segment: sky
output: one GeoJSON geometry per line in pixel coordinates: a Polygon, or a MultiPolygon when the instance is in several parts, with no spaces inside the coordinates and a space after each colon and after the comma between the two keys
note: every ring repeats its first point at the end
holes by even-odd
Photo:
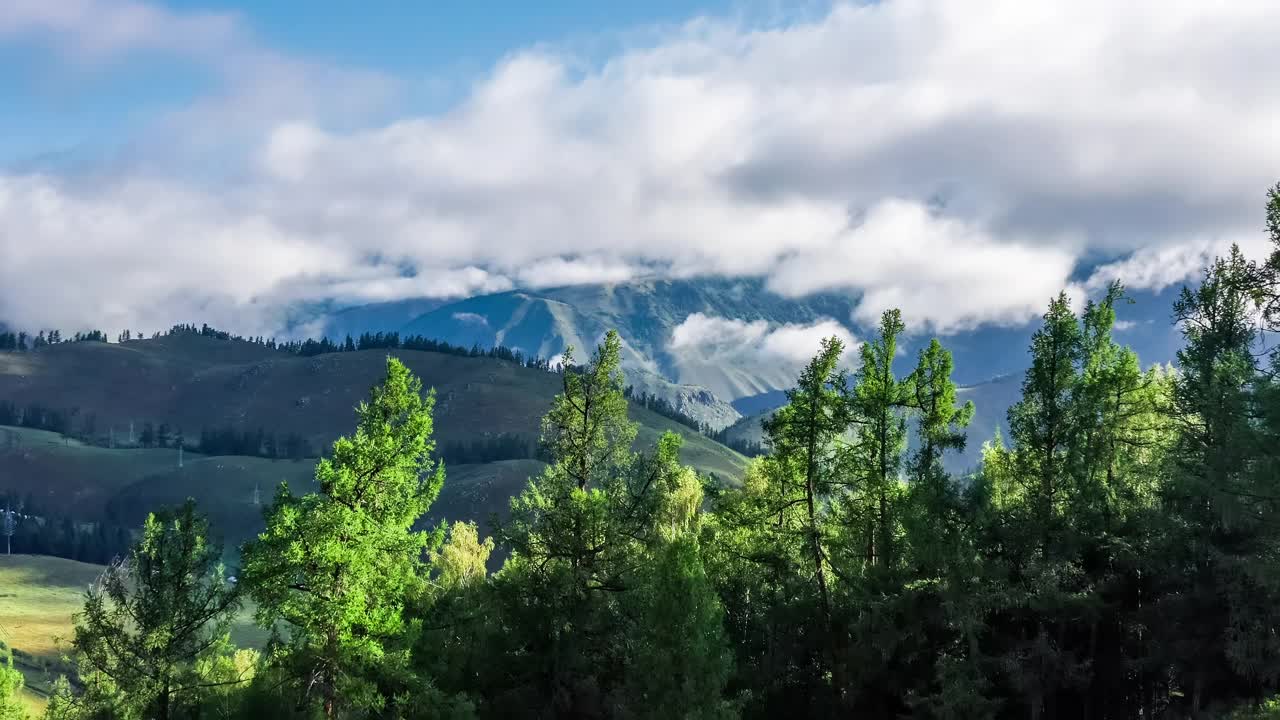
{"type": "Polygon", "coordinates": [[[16,326],[154,330],[193,320],[252,334],[275,334],[299,306],[328,302],[344,305],[650,277],[751,276],[783,296],[844,291],[859,299],[849,323],[869,326],[885,307],[900,307],[911,325],[943,334],[1025,327],[1059,289],[1081,299],[1117,278],[1138,292],[1167,293],[1234,241],[1256,256],[1269,250],[1262,230],[1265,191],[1280,178],[1280,100],[1270,68],[1280,67],[1280,5],[1271,0],[1189,1],[884,0],[873,3],[690,2],[600,3],[213,2],[121,0],[0,0],[0,320],[16,326]]]}

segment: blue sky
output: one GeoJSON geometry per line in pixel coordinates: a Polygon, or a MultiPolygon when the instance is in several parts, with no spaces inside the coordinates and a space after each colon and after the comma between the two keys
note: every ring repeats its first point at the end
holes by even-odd
{"type": "MultiPolygon", "coordinates": [[[[641,3],[606,3],[577,0],[538,4],[504,1],[399,3],[386,1],[359,3],[325,0],[301,6],[290,0],[220,2],[173,0],[156,4],[178,13],[235,15],[261,44],[285,53],[342,66],[360,67],[385,73],[403,84],[396,111],[435,112],[456,101],[468,83],[487,71],[507,53],[546,43],[570,44],[602,55],[624,36],[707,16],[762,15],[766,6],[728,0],[657,0],[641,3]]],[[[174,62],[163,54],[142,52],[129,57],[83,62],[62,57],[38,35],[0,46],[0,163],[15,164],[55,161],[68,152],[92,154],[120,142],[149,116],[187,102],[216,87],[217,79],[198,63],[174,62]]]]}
{"type": "Polygon", "coordinates": [[[865,328],[887,307],[900,307],[913,325],[945,335],[1024,332],[1058,290],[1081,300],[1120,278],[1138,295],[1168,294],[1234,241],[1256,255],[1268,251],[1261,229],[1263,195],[1280,169],[1279,101],[1263,68],[1280,66],[1280,6],[1267,0],[1244,0],[1219,7],[1196,0],[1048,3],[1013,0],[780,3],[769,0],[626,3],[511,3],[227,3],[143,0],[9,0],[0,18],[0,316],[14,324],[68,328],[160,328],[195,318],[253,334],[279,331],[299,307],[458,297],[519,288],[685,276],[756,277],[781,296],[844,291],[859,300],[848,326],[865,328]]]}

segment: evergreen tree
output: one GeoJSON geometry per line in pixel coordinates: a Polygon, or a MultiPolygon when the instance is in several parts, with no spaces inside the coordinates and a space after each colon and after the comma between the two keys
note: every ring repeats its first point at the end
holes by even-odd
{"type": "Polygon", "coordinates": [[[76,617],[73,646],[80,660],[80,675],[100,675],[108,677],[123,701],[134,706],[146,716],[163,720],[188,714],[184,709],[204,686],[194,666],[220,644],[240,603],[239,593],[222,577],[221,548],[208,540],[208,524],[190,500],[178,510],[149,514],[139,543],[135,545],[127,561],[110,566],[86,594],[83,612],[76,617]]]}
{"type": "Polygon", "coordinates": [[[852,420],[847,374],[839,367],[845,348],[837,338],[827,338],[816,357],[801,372],[797,386],[787,394],[788,403],[763,425],[774,454],[750,467],[741,492],[726,494],[716,506],[720,516],[715,524],[717,575],[739,655],[739,667],[760,669],[740,681],[742,688],[756,693],[761,711],[771,714],[808,706],[809,714],[827,712],[842,702],[848,683],[844,659],[847,631],[840,626],[832,591],[830,501],[845,489],[848,481],[841,471],[848,451],[844,436],[852,420]],[[752,602],[753,593],[768,593],[779,606],[767,610],[752,602]],[[781,634],[800,640],[782,651],[772,646],[781,634]],[[768,659],[761,666],[760,652],[768,659]]]}
{"type": "Polygon", "coordinates": [[[358,425],[354,435],[335,440],[331,458],[322,459],[315,470],[319,492],[296,498],[283,483],[267,515],[267,530],[243,548],[244,575],[257,606],[257,618],[266,629],[285,622],[288,637],[278,641],[275,658],[289,674],[307,702],[319,706],[325,716],[379,711],[388,706],[397,683],[405,680],[411,623],[405,616],[406,601],[421,590],[424,551],[437,545],[442,534],[412,529],[438,495],[444,480],[444,466],[431,463],[434,393],[422,398],[421,384],[398,359],[388,357],[386,378],[372,389],[369,400],[357,407],[358,425]]]}
{"type": "Polygon", "coordinates": [[[1259,395],[1265,389],[1258,371],[1255,348],[1260,339],[1257,322],[1259,268],[1233,247],[1229,255],[1213,262],[1197,289],[1184,289],[1175,307],[1175,319],[1181,324],[1187,345],[1178,353],[1179,374],[1173,383],[1173,403],[1178,424],[1173,456],[1175,471],[1165,499],[1172,508],[1169,546],[1178,571],[1163,603],[1162,618],[1188,626],[1166,648],[1175,669],[1174,686],[1183,693],[1188,712],[1200,712],[1212,698],[1255,697],[1262,686],[1273,686],[1280,671],[1280,643],[1277,639],[1277,566],[1272,551],[1279,539],[1274,518],[1280,493],[1273,467],[1265,458],[1275,452],[1264,444],[1255,419],[1266,412],[1259,409],[1259,395]]]}
{"type": "MultiPolygon", "coordinates": [[[[500,528],[499,538],[512,554],[495,580],[495,596],[507,657],[520,658],[519,665],[496,668],[502,677],[515,679],[492,713],[550,713],[560,717],[626,717],[637,713],[636,694],[645,695],[634,673],[643,667],[632,639],[644,633],[629,607],[658,581],[675,582],[671,574],[656,573],[665,547],[658,539],[660,520],[669,492],[689,472],[678,464],[679,437],[669,432],[652,455],[639,457],[630,449],[637,429],[627,418],[620,362],[621,338],[612,330],[586,367],[574,367],[570,351],[562,377],[563,389],[543,421],[543,443],[553,462],[512,504],[512,518],[500,528]]],[[[707,661],[698,671],[711,673],[700,687],[708,692],[676,694],[688,714],[701,717],[722,704],[712,655],[700,654],[679,658],[685,648],[653,636],[641,644],[646,658],[666,657],[665,663],[707,661]]],[[[704,618],[719,611],[704,592],[699,599],[680,609],[692,616],[668,616],[667,623],[690,623],[705,629],[704,618]]],[[[681,570],[693,573],[696,587],[696,566],[684,565],[681,570]]]]}

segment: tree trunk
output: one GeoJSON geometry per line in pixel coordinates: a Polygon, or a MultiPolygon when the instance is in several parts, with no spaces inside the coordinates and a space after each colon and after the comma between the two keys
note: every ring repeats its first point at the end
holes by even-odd
{"type": "Polygon", "coordinates": [[[813,556],[815,575],[820,597],[827,634],[826,650],[828,665],[831,672],[837,703],[842,706],[845,701],[846,682],[838,651],[839,643],[833,619],[830,598],[822,560],[823,556],[819,535],[816,507],[817,435],[818,412],[815,401],[810,410],[810,432],[807,450],[805,487],[811,552],[813,556]]]}
{"type": "Polygon", "coordinates": [[[160,693],[157,711],[157,720],[169,720],[170,716],[170,700],[171,690],[169,681],[165,680],[161,693],[160,693]]]}

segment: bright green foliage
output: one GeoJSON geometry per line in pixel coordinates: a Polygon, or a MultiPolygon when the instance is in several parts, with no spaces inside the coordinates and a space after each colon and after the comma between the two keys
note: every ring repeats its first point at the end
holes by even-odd
{"type": "Polygon", "coordinates": [[[0,643],[0,720],[23,720],[27,716],[18,698],[24,685],[23,675],[13,665],[12,652],[0,643]]]}
{"type": "Polygon", "coordinates": [[[204,654],[196,663],[195,672],[201,683],[198,703],[200,708],[199,717],[229,720],[244,716],[245,687],[254,680],[261,661],[259,652],[252,649],[238,649],[233,646],[228,637],[224,637],[210,652],[204,654]]]}
{"type": "Polygon", "coordinates": [[[486,565],[495,545],[492,538],[480,540],[476,523],[459,521],[452,524],[447,539],[432,559],[432,567],[435,573],[434,583],[443,590],[465,589],[484,582],[487,575],[486,565]]]}
{"type": "Polygon", "coordinates": [[[973,416],[974,406],[972,402],[957,407],[957,388],[951,377],[953,370],[952,355],[934,338],[918,355],[917,366],[904,383],[905,401],[916,413],[916,436],[918,445],[909,462],[908,510],[903,521],[906,526],[906,536],[911,545],[907,553],[916,573],[930,578],[953,567],[966,556],[960,524],[963,511],[959,488],[943,467],[944,453],[963,451],[967,442],[966,428],[973,416]]]}
{"type": "Polygon", "coordinates": [[[141,538],[125,561],[110,566],[86,593],[84,611],[75,618],[74,644],[81,677],[90,676],[104,698],[109,696],[107,689],[113,687],[120,700],[144,716],[161,719],[191,716],[208,681],[198,668],[221,650],[221,643],[240,604],[239,592],[223,577],[220,546],[208,541],[208,521],[196,512],[194,502],[189,501],[178,510],[155,513],[147,518],[141,538]]]}
{"type": "Polygon", "coordinates": [[[518,625],[507,630],[531,660],[524,682],[531,699],[556,714],[605,714],[621,663],[616,595],[630,588],[636,536],[650,521],[653,494],[645,492],[651,479],[639,467],[630,447],[637,429],[627,420],[618,336],[611,332],[585,368],[573,368],[571,351],[566,353],[562,391],[543,421],[543,443],[555,461],[512,502],[510,521],[500,531],[501,542],[513,551],[498,579],[499,597],[507,603],[503,614],[518,625]]]}
{"type": "Polygon", "coordinates": [[[844,498],[844,513],[840,520],[849,535],[846,546],[858,558],[856,568],[860,572],[893,568],[901,559],[897,547],[901,540],[901,519],[898,514],[905,489],[900,477],[906,445],[907,423],[904,409],[909,401],[909,388],[894,375],[893,364],[897,351],[897,337],[906,329],[897,310],[889,310],[883,314],[877,337],[863,344],[861,350],[861,365],[856,376],[851,401],[855,440],[846,458],[854,492],[844,498]]]}
{"type": "Polygon", "coordinates": [[[286,637],[275,651],[276,660],[288,668],[307,703],[320,706],[326,716],[379,710],[387,705],[390,687],[406,680],[412,622],[404,615],[407,601],[422,590],[424,574],[423,552],[437,544],[441,535],[412,529],[437,496],[444,481],[444,466],[431,463],[434,393],[423,399],[421,382],[397,359],[388,357],[386,379],[372,389],[369,400],[357,407],[358,425],[354,435],[335,440],[331,457],[321,460],[315,471],[319,492],[296,498],[283,485],[267,514],[267,530],[243,549],[244,575],[258,608],[257,618],[265,628],[286,624],[286,637]]]}
{"type": "Polygon", "coordinates": [[[919,354],[916,368],[905,382],[905,402],[919,413],[917,419],[917,432],[919,446],[912,459],[910,476],[914,482],[929,482],[942,472],[942,460],[946,451],[963,451],[967,442],[966,428],[973,417],[975,408],[971,401],[956,407],[957,389],[951,377],[953,370],[952,354],[935,338],[919,354]]]}
{"type": "Polygon", "coordinates": [[[1070,490],[1064,487],[1069,481],[1070,451],[1080,424],[1071,407],[1073,394],[1077,386],[1082,337],[1077,319],[1064,292],[1051,302],[1042,326],[1033,336],[1031,347],[1032,362],[1024,380],[1022,400],[1009,410],[1010,436],[1017,447],[1017,480],[1022,486],[1026,515],[1022,518],[1039,536],[1025,539],[1038,546],[1040,558],[1047,562],[1061,550],[1054,543],[1059,539],[1064,504],[1070,490]]]}
{"type": "Polygon", "coordinates": [[[144,717],[138,704],[122,692],[117,684],[101,672],[92,671],[78,675],[78,688],[74,689],[66,677],[61,676],[54,682],[44,716],[45,720],[140,720],[144,717]]]}
{"type": "Polygon", "coordinates": [[[455,522],[450,528],[447,539],[431,559],[429,590],[414,599],[410,610],[424,621],[414,642],[413,658],[419,684],[397,698],[405,718],[462,718],[475,716],[474,704],[462,693],[449,694],[439,688],[460,688],[469,693],[480,689],[476,678],[493,663],[491,652],[496,630],[492,624],[494,611],[486,567],[495,542],[490,538],[480,539],[475,523],[455,522]]]}

